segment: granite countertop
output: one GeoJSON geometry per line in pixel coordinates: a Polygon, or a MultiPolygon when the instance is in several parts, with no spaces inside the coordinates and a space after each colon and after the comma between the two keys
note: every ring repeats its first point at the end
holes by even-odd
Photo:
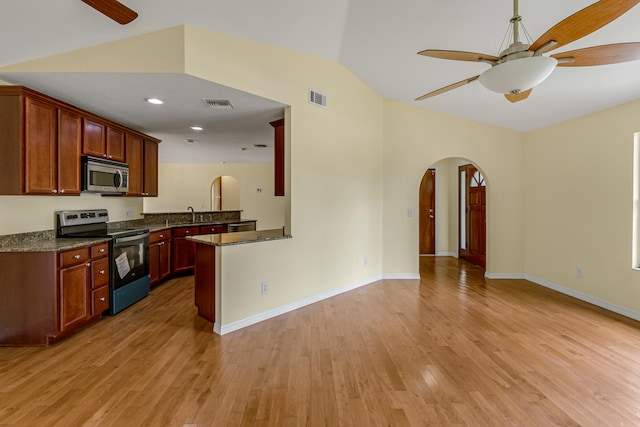
{"type": "Polygon", "coordinates": [[[148,228],[150,232],[152,232],[171,228],[184,227],[192,227],[207,226],[227,224],[233,224],[251,222],[257,222],[257,220],[249,219],[242,219],[240,220],[223,220],[213,221],[195,222],[173,223],[166,224],[162,223],[147,224],[139,227],[142,228],[148,228]]]}
{"type": "Polygon", "coordinates": [[[228,233],[188,236],[187,239],[195,242],[212,246],[224,246],[251,243],[292,238],[291,237],[293,236],[284,234],[284,232],[282,228],[276,229],[253,231],[248,231],[228,233]]]}
{"type": "Polygon", "coordinates": [[[39,252],[60,251],[64,251],[87,246],[108,242],[110,238],[103,237],[101,238],[67,238],[45,239],[37,241],[28,241],[0,246],[0,252],[39,252]]]}

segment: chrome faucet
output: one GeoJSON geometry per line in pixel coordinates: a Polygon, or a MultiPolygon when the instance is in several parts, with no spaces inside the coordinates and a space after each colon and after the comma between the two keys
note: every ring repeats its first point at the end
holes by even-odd
{"type": "Polygon", "coordinates": [[[192,215],[192,221],[190,222],[195,223],[195,212],[193,207],[189,206],[187,209],[191,211],[192,215]]]}

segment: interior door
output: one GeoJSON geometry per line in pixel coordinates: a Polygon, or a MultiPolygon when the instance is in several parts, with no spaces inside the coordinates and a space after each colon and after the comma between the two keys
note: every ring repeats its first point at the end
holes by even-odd
{"type": "Polygon", "coordinates": [[[436,174],[435,169],[428,169],[423,178],[420,187],[419,231],[420,235],[419,240],[419,247],[420,255],[435,255],[435,223],[436,225],[435,212],[436,174]]]}
{"type": "Polygon", "coordinates": [[[486,183],[484,177],[480,171],[471,164],[459,167],[460,183],[464,182],[460,189],[461,194],[459,200],[461,201],[460,205],[464,207],[464,212],[460,212],[460,257],[482,267],[486,267],[486,183]]]}

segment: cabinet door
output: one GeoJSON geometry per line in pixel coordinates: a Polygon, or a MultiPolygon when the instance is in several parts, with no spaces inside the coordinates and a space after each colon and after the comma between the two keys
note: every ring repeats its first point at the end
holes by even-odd
{"type": "Polygon", "coordinates": [[[160,251],[160,270],[159,272],[160,276],[160,280],[163,280],[171,274],[171,240],[168,240],[161,242],[160,251]]]}
{"type": "Polygon", "coordinates": [[[111,160],[120,161],[124,161],[125,157],[125,134],[123,130],[110,127],[106,127],[106,157],[111,160]]]}
{"type": "Polygon", "coordinates": [[[129,167],[129,190],[126,195],[137,196],[141,196],[143,187],[143,170],[144,166],[143,161],[143,142],[142,138],[132,134],[128,133],[126,135],[126,151],[125,160],[129,167]]]}
{"type": "Polygon", "coordinates": [[[183,237],[177,237],[173,239],[173,271],[176,272],[188,271],[193,269],[195,260],[195,243],[183,237]]]}
{"type": "Polygon", "coordinates": [[[88,293],[89,273],[90,269],[87,264],[82,263],[75,266],[60,270],[59,283],[59,327],[61,332],[68,331],[81,324],[90,317],[90,301],[88,293]]]}
{"type": "Polygon", "coordinates": [[[83,131],[82,154],[99,157],[106,157],[106,128],[104,124],[85,118],[83,121],[83,131]]]}
{"type": "Polygon", "coordinates": [[[156,142],[148,140],[144,140],[144,168],[143,191],[143,195],[147,196],[158,197],[158,145],[156,142]]]}
{"type": "Polygon", "coordinates": [[[149,264],[150,284],[153,285],[160,281],[160,248],[162,241],[157,243],[153,243],[149,245],[149,264]]]}
{"type": "Polygon", "coordinates": [[[25,161],[25,194],[51,194],[57,192],[57,185],[56,164],[57,156],[56,133],[57,111],[54,105],[32,99],[26,97],[25,102],[25,147],[24,151],[25,161]]]}
{"type": "Polygon", "coordinates": [[[82,120],[80,115],[76,113],[58,108],[58,134],[57,167],[58,193],[68,195],[78,195],[81,191],[81,184],[80,161],[82,136],[82,120]]]}

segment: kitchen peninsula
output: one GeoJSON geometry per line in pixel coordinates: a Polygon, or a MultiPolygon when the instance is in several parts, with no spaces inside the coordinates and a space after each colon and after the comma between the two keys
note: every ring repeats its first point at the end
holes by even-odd
{"type": "Polygon", "coordinates": [[[195,254],[195,304],[198,309],[198,315],[216,325],[216,306],[220,307],[222,282],[219,267],[222,247],[227,246],[291,238],[291,236],[284,233],[284,229],[270,229],[272,230],[248,231],[234,233],[214,234],[194,236],[186,238],[196,243],[195,254]]]}

